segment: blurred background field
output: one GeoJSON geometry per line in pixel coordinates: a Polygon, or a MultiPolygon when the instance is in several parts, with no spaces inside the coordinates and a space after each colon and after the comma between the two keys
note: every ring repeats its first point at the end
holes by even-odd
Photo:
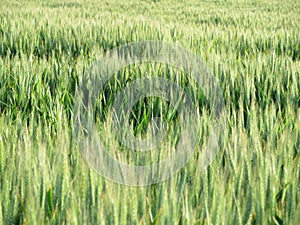
{"type": "MultiPolygon", "coordinates": [[[[178,224],[298,224],[300,220],[300,83],[300,1],[285,1],[247,0],[243,1],[191,1],[151,0],[75,1],[58,0],[40,1],[14,1],[2,0],[0,10],[0,224],[178,224]],[[193,157],[185,167],[165,182],[145,187],[130,187],[116,184],[101,177],[82,158],[71,129],[75,88],[82,76],[99,56],[113,48],[124,44],[143,40],[156,40],[174,43],[191,51],[202,59],[214,74],[223,92],[225,104],[227,125],[220,139],[220,152],[207,170],[198,171],[198,157],[193,157]]],[[[209,116],[203,119],[209,125],[209,116]]],[[[107,87],[113,89],[113,84],[107,87]]]]}

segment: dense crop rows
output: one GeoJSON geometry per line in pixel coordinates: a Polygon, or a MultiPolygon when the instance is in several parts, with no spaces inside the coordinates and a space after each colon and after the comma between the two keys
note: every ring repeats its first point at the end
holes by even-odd
{"type": "MultiPolygon", "coordinates": [[[[300,220],[300,57],[300,4],[296,1],[162,1],[69,1],[2,1],[0,10],[0,224],[227,224],[297,224],[300,220]],[[72,134],[72,119],[74,95],[76,88],[83,75],[100,55],[115,47],[128,43],[143,40],[159,40],[178,44],[202,58],[214,74],[223,92],[227,124],[220,140],[220,152],[207,170],[199,171],[197,166],[199,162],[196,156],[179,172],[165,182],[145,187],[129,187],[116,184],[101,177],[84,161],[72,134]]],[[[184,85],[186,80],[172,68],[155,66],[151,70],[146,66],[140,71],[134,67],[120,72],[128,81],[146,74],[155,74],[160,72],[184,85]]],[[[141,101],[136,107],[133,116],[135,133],[142,133],[152,111],[141,101]]],[[[110,94],[118,91],[118,80],[108,83],[99,105],[100,125],[107,118],[105,104],[111,104],[110,94]]],[[[163,115],[169,118],[172,112],[166,113],[167,104],[154,99],[148,100],[163,115]]],[[[203,114],[202,139],[211,122],[208,115],[203,114]]],[[[120,158],[131,161],[135,155],[131,153],[116,152],[120,158]]],[[[113,138],[108,133],[102,133],[109,143],[113,138]]],[[[161,160],[156,154],[151,159],[161,160]]]]}

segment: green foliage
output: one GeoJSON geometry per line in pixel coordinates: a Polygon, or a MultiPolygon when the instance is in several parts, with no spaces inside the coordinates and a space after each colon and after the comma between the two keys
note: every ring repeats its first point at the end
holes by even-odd
{"type": "MultiPolygon", "coordinates": [[[[0,20],[0,224],[251,224],[295,224],[299,223],[300,197],[300,92],[300,4],[296,1],[175,1],[126,1],[122,0],[114,1],[53,0],[47,1],[5,1],[1,3],[0,20]],[[98,56],[117,46],[140,40],[158,40],[175,43],[194,52],[208,64],[220,85],[223,92],[228,123],[220,139],[220,152],[207,170],[199,171],[197,153],[204,144],[212,122],[204,109],[202,113],[198,151],[186,166],[167,181],[147,187],[133,188],[116,184],[104,179],[88,166],[81,156],[71,131],[74,95],[77,84],[98,56]]],[[[173,80],[185,88],[203,106],[206,102],[202,92],[193,88],[193,81],[184,78],[185,74],[167,66],[146,64],[139,67],[128,67],[116,74],[116,79],[108,82],[99,97],[99,103],[95,108],[100,135],[110,144],[119,147],[110,134],[102,132],[102,128],[109,125],[109,112],[107,105],[111,104],[117,91],[138,77],[161,75],[173,80]]],[[[163,116],[165,121],[170,123],[168,140],[174,142],[178,137],[176,109],[169,108],[169,104],[156,98],[146,98],[135,105],[130,117],[135,135],[147,135],[147,125],[152,116],[163,116]]],[[[116,148],[110,150],[126,163],[149,164],[149,160],[158,162],[167,156],[171,150],[167,145],[160,154],[153,153],[136,158],[135,154],[116,148]]]]}

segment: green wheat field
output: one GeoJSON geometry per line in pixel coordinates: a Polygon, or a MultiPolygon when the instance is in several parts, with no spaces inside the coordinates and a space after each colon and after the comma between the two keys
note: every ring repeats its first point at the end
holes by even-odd
{"type": "MultiPolygon", "coordinates": [[[[87,224],[215,224],[252,224],[297,225],[300,221],[300,0],[274,0],[128,0],[47,0],[1,0],[0,7],[0,225],[87,224]],[[155,40],[175,44],[190,51],[202,59],[214,75],[223,93],[226,124],[219,137],[219,152],[212,163],[204,170],[200,170],[197,153],[205,143],[212,121],[207,109],[202,110],[198,145],[194,155],[183,168],[166,181],[143,187],[133,187],[115,183],[99,175],[83,158],[72,128],[76,88],[91,65],[103,54],[114,48],[125,44],[145,40],[155,40]]],[[[111,123],[108,107],[113,101],[116,92],[138,77],[162,74],[194,93],[201,109],[206,102],[202,92],[195,90],[193,83],[183,72],[163,65],[146,65],[132,66],[118,72],[101,93],[95,109],[99,133],[110,147],[110,152],[126,163],[148,164],[154,161],[158,162],[170,153],[170,147],[161,148],[162,153],[136,158],[134,153],[120,147],[111,134],[102,130],[111,123]]],[[[131,111],[131,123],[136,136],[147,135],[147,125],[153,114],[163,116],[170,126],[166,139],[171,143],[176,142],[176,130],[179,126],[176,113],[168,108],[168,102],[155,98],[140,100],[131,111]]]]}

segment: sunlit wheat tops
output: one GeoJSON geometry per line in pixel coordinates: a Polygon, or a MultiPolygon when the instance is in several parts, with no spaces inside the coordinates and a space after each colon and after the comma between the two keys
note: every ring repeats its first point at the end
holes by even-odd
{"type": "Polygon", "coordinates": [[[82,1],[12,1],[5,0],[1,2],[0,15],[0,224],[205,224],[298,224],[300,220],[300,163],[299,159],[300,137],[300,1],[206,1],[136,1],[82,1]],[[72,130],[74,97],[77,86],[90,67],[100,55],[118,46],[142,40],[157,40],[176,44],[190,51],[202,59],[210,69],[221,88],[226,112],[226,125],[218,138],[220,150],[212,164],[205,170],[199,170],[199,153],[205,145],[213,124],[206,98],[201,90],[195,89],[194,81],[187,78],[187,74],[174,67],[158,63],[128,66],[117,72],[101,92],[93,111],[99,134],[109,148],[109,153],[123,162],[141,165],[159,162],[169,156],[180,134],[177,112],[165,101],[154,97],[141,100],[132,109],[130,121],[134,134],[139,137],[148,136],[148,121],[155,116],[161,116],[168,125],[168,132],[160,152],[153,152],[138,156],[117,141],[113,133],[103,131],[112,123],[109,108],[119,90],[137,78],[159,76],[171,79],[186,90],[199,105],[201,116],[198,136],[199,142],[192,158],[185,167],[165,182],[141,188],[124,186],[106,180],[92,169],[81,156],[79,146],[72,130]]]}

